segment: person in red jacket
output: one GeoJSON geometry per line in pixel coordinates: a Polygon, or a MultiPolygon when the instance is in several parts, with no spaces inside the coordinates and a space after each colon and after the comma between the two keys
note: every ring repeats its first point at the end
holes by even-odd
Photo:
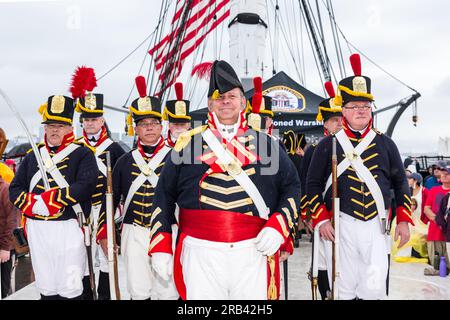
{"type": "MultiPolygon", "coordinates": [[[[446,245],[445,235],[442,230],[436,222],[436,215],[439,211],[439,208],[442,200],[450,191],[450,174],[448,168],[441,167],[439,168],[440,174],[440,180],[443,185],[431,187],[424,208],[424,212],[429,221],[428,235],[427,239],[428,243],[428,252],[430,263],[433,267],[436,262],[435,260],[437,254],[439,256],[445,256],[447,266],[450,266],[446,245]]],[[[440,273],[434,268],[427,268],[423,271],[425,275],[437,275],[440,273]]]]}

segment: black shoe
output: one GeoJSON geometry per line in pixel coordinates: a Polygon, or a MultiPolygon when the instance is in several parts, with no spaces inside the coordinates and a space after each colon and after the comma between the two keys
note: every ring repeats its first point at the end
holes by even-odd
{"type": "Polygon", "coordinates": [[[58,295],[46,295],[40,294],[41,298],[40,300],[60,300],[60,296],[58,295]]]}
{"type": "Polygon", "coordinates": [[[86,300],[83,294],[80,295],[72,298],[62,297],[64,296],[57,296],[60,298],[57,300],[86,300]]]}
{"type": "Polygon", "coordinates": [[[110,300],[110,294],[109,277],[109,273],[107,273],[100,271],[99,276],[98,289],[97,287],[98,296],[98,300],[110,300]]]}
{"type": "Polygon", "coordinates": [[[329,283],[327,270],[319,270],[318,273],[318,287],[322,300],[325,300],[327,297],[327,292],[331,291],[330,290],[330,286],[329,283]]]}
{"type": "Polygon", "coordinates": [[[83,285],[83,292],[82,294],[83,300],[94,300],[93,293],[93,292],[90,285],[90,276],[84,276],[82,281],[83,285]]]}

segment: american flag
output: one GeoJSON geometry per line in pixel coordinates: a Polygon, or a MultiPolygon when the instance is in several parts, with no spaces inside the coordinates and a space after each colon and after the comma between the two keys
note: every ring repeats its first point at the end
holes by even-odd
{"type": "Polygon", "coordinates": [[[159,71],[159,89],[157,94],[161,94],[174,83],[181,72],[184,60],[199,47],[208,34],[229,17],[230,13],[229,4],[231,0],[178,0],[175,13],[171,23],[171,31],[157,43],[154,47],[149,50],[149,54],[153,57],[156,71],[159,71]]]}

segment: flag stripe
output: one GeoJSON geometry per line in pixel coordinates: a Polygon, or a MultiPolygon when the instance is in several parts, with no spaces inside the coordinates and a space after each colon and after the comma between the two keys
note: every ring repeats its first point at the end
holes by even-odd
{"type": "MultiPolygon", "coordinates": [[[[172,48],[170,52],[165,54],[166,55],[161,55],[160,59],[155,59],[156,66],[156,70],[160,70],[164,63],[169,59],[177,52],[181,51],[185,44],[191,41],[195,41],[195,38],[199,32],[204,29],[207,29],[209,24],[210,24],[217,12],[221,10],[225,5],[229,3],[229,0],[223,0],[208,16],[204,18],[201,24],[195,29],[186,34],[182,41],[177,48],[172,48]]],[[[207,34],[212,30],[210,26],[207,34]]],[[[212,25],[218,26],[214,22],[212,25]]]]}
{"type": "MultiPolygon", "coordinates": [[[[172,24],[177,20],[179,19],[184,9],[184,7],[186,4],[185,2],[185,4],[181,6],[181,7],[175,14],[172,21],[172,24]]],[[[193,10],[195,6],[201,2],[201,0],[194,0],[191,4],[191,10],[193,10]]],[[[189,0],[184,1],[186,2],[189,0]]]]}
{"type": "MultiPolygon", "coordinates": [[[[206,0],[195,0],[191,5],[191,17],[188,19],[186,27],[184,29],[186,30],[188,26],[189,26],[203,15],[205,11],[202,12],[200,16],[198,13],[200,12],[205,8],[206,8],[217,0],[209,0],[209,2],[206,0]],[[203,6],[197,6],[197,4],[202,4],[203,6]]],[[[158,60],[163,52],[168,47],[160,48],[169,41],[172,42],[178,35],[180,31],[180,26],[178,26],[167,35],[154,47],[149,50],[149,54],[157,57],[155,61],[158,60]]],[[[184,10],[185,10],[184,5],[177,11],[173,20],[172,25],[178,20],[184,10]]]]}
{"type": "MultiPolygon", "coordinates": [[[[200,2],[202,6],[196,6],[196,11],[192,12],[190,16],[185,25],[183,30],[186,30],[185,34],[189,33],[190,28],[196,28],[198,27],[193,25],[205,14],[216,1],[217,0],[204,0],[200,2]]],[[[170,49],[170,45],[167,45],[156,53],[156,58],[154,58],[156,64],[161,58],[161,57],[166,55],[170,49]]],[[[172,33],[165,37],[162,41],[166,43],[169,38],[171,43],[176,38],[181,30],[179,25],[172,33]]],[[[155,56],[153,49],[148,52],[152,55],[155,56]],[[152,53],[149,52],[152,51],[152,53]]],[[[160,46],[157,47],[160,48],[160,46]]]]}
{"type": "Polygon", "coordinates": [[[181,8],[177,10],[172,20],[173,29],[165,37],[148,52],[152,56],[155,63],[155,68],[160,74],[158,78],[160,83],[160,88],[157,94],[159,97],[168,88],[173,85],[182,70],[184,60],[199,47],[209,33],[230,16],[230,10],[227,6],[231,0],[193,0],[190,7],[189,17],[185,23],[181,25],[181,18],[186,11],[187,0],[178,0],[177,5],[181,3],[181,8]],[[182,31],[183,37],[179,36],[182,31]]]}
{"type": "MultiPolygon", "coordinates": [[[[208,34],[227,18],[228,18],[230,14],[230,10],[228,10],[212,24],[211,28],[207,30],[207,32],[198,39],[197,40],[193,45],[185,50],[181,55],[179,61],[180,61],[177,66],[175,66],[177,69],[176,75],[174,75],[172,79],[170,76],[171,80],[157,93],[159,94],[164,91],[168,88],[174,83],[181,72],[183,63],[186,58],[198,47],[208,34]]],[[[163,74],[164,73],[161,73],[160,78],[161,81],[165,78],[163,74]]]]}

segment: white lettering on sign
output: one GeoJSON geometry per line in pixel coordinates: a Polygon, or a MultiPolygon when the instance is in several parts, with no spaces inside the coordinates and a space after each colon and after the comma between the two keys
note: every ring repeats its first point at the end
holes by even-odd
{"type": "MultiPolygon", "coordinates": [[[[308,120],[299,119],[295,120],[295,126],[309,127],[310,126],[319,126],[322,124],[321,123],[315,120],[308,120]]],[[[294,126],[294,120],[284,121],[278,120],[280,121],[274,121],[274,126],[277,127],[290,126],[294,126]]]]}

